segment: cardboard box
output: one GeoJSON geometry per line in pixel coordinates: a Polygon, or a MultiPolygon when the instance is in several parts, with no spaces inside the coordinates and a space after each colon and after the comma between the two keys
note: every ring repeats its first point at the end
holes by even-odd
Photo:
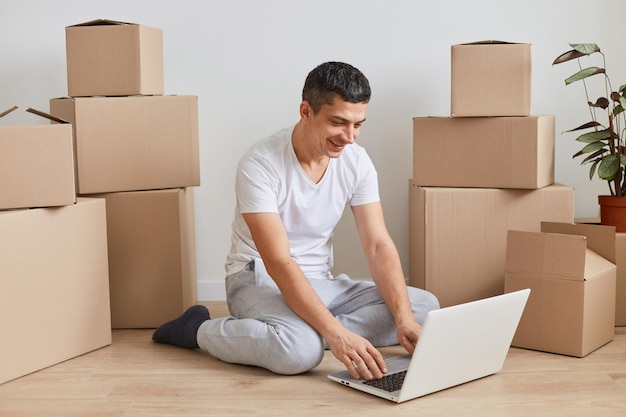
{"type": "MultiPolygon", "coordinates": [[[[617,267],[616,284],[615,323],[616,326],[626,326],[626,233],[615,233],[615,262],[617,267]]],[[[600,218],[576,218],[575,223],[579,224],[600,225],[600,218]]],[[[579,229],[572,229],[575,231],[579,229]]]]}
{"type": "Polygon", "coordinates": [[[98,196],[106,199],[111,301],[112,327],[116,329],[125,328],[154,328],[177,317],[189,307],[197,303],[197,290],[194,221],[193,188],[103,194],[98,196]]]}
{"type": "Polygon", "coordinates": [[[54,115],[70,121],[73,125],[76,147],[77,181],[78,193],[83,195],[97,193],[199,186],[200,179],[197,96],[134,96],[125,97],[58,98],[50,100],[50,112],[54,115]]]}
{"type": "Polygon", "coordinates": [[[6,211],[0,212],[0,308],[0,332],[2,339],[0,346],[0,383],[19,377],[102,347],[111,344],[111,328],[108,277],[105,200],[79,198],[76,204],[62,207],[6,211]]]}
{"type": "Polygon", "coordinates": [[[413,119],[413,181],[423,186],[478,187],[494,188],[537,189],[554,183],[555,135],[555,116],[531,116],[524,117],[457,118],[441,117],[417,117],[413,119]]]}
{"type": "Polygon", "coordinates": [[[540,221],[572,222],[574,209],[574,189],[560,184],[555,184],[536,190],[524,190],[436,187],[421,187],[409,182],[410,211],[409,216],[410,225],[409,260],[410,285],[425,289],[434,293],[443,307],[476,300],[504,293],[504,279],[507,233],[508,229],[540,231],[540,221]]]}
{"type": "Polygon", "coordinates": [[[508,234],[505,282],[505,293],[529,287],[532,292],[512,343],[513,346],[573,356],[582,357],[614,339],[616,266],[613,262],[615,255],[615,227],[550,223],[542,226],[542,232],[527,232],[510,230],[508,234]]]}
{"type": "Polygon", "coordinates": [[[451,46],[451,116],[456,117],[495,116],[529,116],[531,111],[531,45],[524,43],[512,43],[497,41],[484,41],[455,45],[451,46]]]}
{"type": "Polygon", "coordinates": [[[100,19],[66,27],[66,48],[68,96],[114,96],[137,95],[162,95],[164,90],[163,59],[163,35],[161,29],[130,23],[100,19]]]}
{"type": "MultiPolygon", "coordinates": [[[[71,125],[58,119],[62,124],[48,125],[8,125],[0,126],[0,209],[29,208],[69,205],[76,202],[76,189],[74,169],[74,158],[71,125]]],[[[29,108],[28,111],[49,119],[52,116],[29,108]]],[[[14,107],[0,114],[3,121],[6,115],[18,107],[14,107]]]]}

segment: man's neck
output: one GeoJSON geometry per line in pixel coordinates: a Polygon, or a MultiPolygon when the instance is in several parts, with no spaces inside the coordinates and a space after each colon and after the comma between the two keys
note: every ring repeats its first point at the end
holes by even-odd
{"type": "Polygon", "coordinates": [[[310,146],[310,141],[308,141],[301,123],[299,122],[294,129],[292,136],[292,145],[297,158],[300,164],[307,175],[314,183],[318,183],[323,177],[329,164],[330,159],[328,156],[316,153],[314,148],[310,146]]]}

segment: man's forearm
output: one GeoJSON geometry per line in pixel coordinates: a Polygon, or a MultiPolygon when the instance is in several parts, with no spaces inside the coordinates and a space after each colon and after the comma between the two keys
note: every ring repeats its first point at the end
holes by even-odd
{"type": "Polygon", "coordinates": [[[276,283],[289,307],[300,317],[315,329],[325,339],[336,333],[342,326],[330,312],[320,299],[297,263],[293,259],[279,263],[266,265],[266,269],[272,278],[276,283]]]}
{"type": "Polygon", "coordinates": [[[402,269],[398,253],[394,244],[388,244],[373,252],[368,257],[368,261],[373,278],[377,286],[378,290],[389,309],[397,324],[405,320],[414,320],[406,286],[405,278],[402,269]]]}

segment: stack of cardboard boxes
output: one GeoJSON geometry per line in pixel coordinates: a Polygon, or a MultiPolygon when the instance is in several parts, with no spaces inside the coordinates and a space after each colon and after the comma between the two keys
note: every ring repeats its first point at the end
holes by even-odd
{"type": "Polygon", "coordinates": [[[163,38],[161,29],[103,19],[66,27],[66,42],[68,85],[69,97],[50,99],[50,114],[72,122],[75,145],[77,195],[106,199],[112,328],[152,328],[172,319],[197,302],[193,196],[191,187],[200,185],[197,96],[164,95],[163,56],[163,38]]]}
{"type": "MultiPolygon", "coordinates": [[[[4,125],[0,127],[0,330],[3,339],[0,345],[0,383],[4,382],[110,344],[111,334],[105,200],[90,198],[76,198],[72,128],[61,120],[55,119],[59,123],[48,125],[4,125]]],[[[12,117],[5,112],[0,115],[3,121],[12,117]]],[[[45,113],[30,111],[49,118],[45,113]]]]}
{"type": "MultiPolygon", "coordinates": [[[[31,109],[27,111],[51,120],[52,124],[27,126],[0,126],[0,328],[0,383],[4,382],[110,344],[112,328],[153,328],[179,315],[189,306],[197,303],[193,198],[192,187],[200,185],[197,96],[164,96],[162,30],[139,25],[103,20],[66,27],[68,86],[69,97],[50,100],[50,114],[31,109]]],[[[8,119],[13,108],[0,114],[2,121],[8,119]]]]}
{"type": "MultiPolygon", "coordinates": [[[[525,246],[512,243],[518,236],[509,231],[524,231],[541,235],[542,222],[571,225],[574,220],[573,189],[554,182],[555,116],[530,115],[531,93],[531,44],[486,41],[451,46],[451,117],[414,117],[414,162],[413,179],[410,184],[410,284],[434,292],[443,307],[501,294],[516,289],[515,278],[507,276],[505,289],[505,271],[508,267],[509,257],[518,256],[518,265],[536,265],[538,261],[525,246]]],[[[514,345],[552,351],[550,346],[527,345],[518,335],[524,332],[534,334],[534,323],[525,323],[527,319],[550,321],[554,312],[527,313],[552,303],[540,284],[532,290],[514,345]]],[[[604,311],[602,317],[593,324],[602,326],[601,344],[606,343],[607,329],[611,326],[604,311]]],[[[598,268],[610,275],[611,263],[600,256],[598,268]]],[[[566,297],[566,304],[577,305],[584,300],[566,297]]],[[[582,319],[570,317],[577,327],[582,328],[582,319]]],[[[611,295],[604,293],[597,295],[592,303],[611,295]]],[[[585,271],[576,270],[577,278],[585,271]]],[[[527,288],[528,281],[518,284],[527,288]]]]}

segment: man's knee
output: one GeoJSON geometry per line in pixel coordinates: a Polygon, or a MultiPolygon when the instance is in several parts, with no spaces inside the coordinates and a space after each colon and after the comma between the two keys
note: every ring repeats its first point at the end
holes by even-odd
{"type": "Polygon", "coordinates": [[[428,311],[435,310],[440,308],[440,304],[437,298],[434,294],[430,292],[424,291],[423,298],[423,303],[425,304],[426,308],[428,311]]]}
{"type": "MultiPolygon", "coordinates": [[[[324,346],[323,341],[318,334],[316,338],[308,338],[304,337],[293,341],[274,360],[270,369],[273,372],[285,375],[294,375],[306,372],[318,366],[321,362],[324,356],[324,346]]],[[[299,337],[295,334],[295,338],[299,337]]]]}
{"type": "Polygon", "coordinates": [[[436,296],[430,292],[420,289],[412,287],[409,287],[409,293],[413,311],[417,320],[422,325],[429,311],[438,309],[440,308],[440,304],[436,296]]]}

